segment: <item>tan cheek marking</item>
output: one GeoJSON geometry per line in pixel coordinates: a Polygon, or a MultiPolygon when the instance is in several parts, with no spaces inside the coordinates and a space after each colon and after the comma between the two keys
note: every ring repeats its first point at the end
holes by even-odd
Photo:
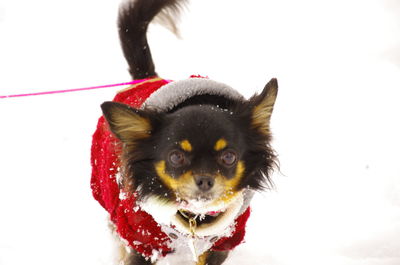
{"type": "Polygon", "coordinates": [[[172,190],[176,190],[182,185],[186,183],[189,183],[193,178],[192,173],[193,172],[189,171],[183,174],[176,179],[177,178],[174,178],[166,172],[166,162],[164,160],[157,162],[155,165],[156,172],[165,185],[172,190]]]}
{"type": "Polygon", "coordinates": [[[227,141],[223,138],[219,139],[215,144],[214,149],[215,151],[219,151],[223,149],[227,146],[227,141]]]}
{"type": "Polygon", "coordinates": [[[173,177],[166,173],[166,168],[165,161],[163,160],[161,161],[160,161],[155,164],[155,168],[158,175],[166,186],[171,189],[175,190],[177,186],[177,181],[173,177]]]}
{"type": "Polygon", "coordinates": [[[239,161],[237,165],[235,174],[233,178],[229,180],[227,180],[223,175],[219,176],[220,181],[222,178],[222,182],[225,187],[225,190],[220,200],[221,200],[226,203],[228,203],[233,199],[236,197],[237,193],[236,188],[243,176],[245,171],[245,166],[243,161],[239,161]]]}
{"type": "Polygon", "coordinates": [[[236,187],[242,178],[245,170],[245,166],[243,161],[239,161],[236,167],[236,169],[235,176],[231,179],[227,181],[226,180],[226,185],[229,189],[233,189],[236,188],[236,187]]]}
{"type": "Polygon", "coordinates": [[[184,151],[191,152],[193,149],[191,143],[187,140],[186,139],[180,142],[180,146],[184,151]]]}

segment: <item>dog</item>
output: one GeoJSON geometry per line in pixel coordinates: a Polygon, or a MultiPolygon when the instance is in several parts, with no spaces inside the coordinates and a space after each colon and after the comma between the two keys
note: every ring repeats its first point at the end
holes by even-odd
{"type": "Polygon", "coordinates": [[[250,201],[255,191],[259,191],[272,186],[271,175],[277,163],[276,153],[271,146],[270,120],[278,90],[277,79],[271,79],[261,93],[247,100],[234,89],[222,83],[198,76],[193,76],[187,80],[173,81],[158,78],[146,37],[147,27],[155,16],[177,14],[184,0],[131,0],[121,5],[118,21],[120,39],[124,54],[129,66],[129,71],[136,83],[116,95],[113,101],[105,102],[101,105],[103,113],[93,137],[91,153],[92,174],[91,185],[94,197],[110,214],[110,223],[120,243],[119,264],[134,265],[157,264],[173,264],[218,265],[225,261],[229,252],[243,241],[246,222],[250,214],[250,201]]]}

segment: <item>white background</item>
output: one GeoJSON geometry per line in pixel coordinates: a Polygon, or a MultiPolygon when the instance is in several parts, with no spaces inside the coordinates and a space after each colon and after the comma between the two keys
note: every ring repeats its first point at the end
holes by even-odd
{"type": "MultiPolygon", "coordinates": [[[[192,74],[202,74],[235,87],[246,96],[259,92],[270,78],[278,77],[280,90],[272,121],[275,148],[280,158],[281,172],[274,175],[276,190],[259,194],[254,201],[246,242],[235,250],[227,264],[302,265],[400,265],[400,2],[395,0],[278,0],[193,0],[181,19],[181,40],[159,26],[150,27],[149,38],[158,72],[162,77],[176,80],[186,78],[192,74]]],[[[111,244],[107,228],[106,213],[91,196],[89,163],[91,136],[101,112],[99,106],[103,101],[110,100],[120,87],[93,91],[21,98],[0,99],[0,265],[29,264],[110,264],[111,244]]],[[[74,88],[130,81],[126,64],[120,50],[116,27],[118,1],[92,0],[0,0],[0,95],[74,88]]]]}

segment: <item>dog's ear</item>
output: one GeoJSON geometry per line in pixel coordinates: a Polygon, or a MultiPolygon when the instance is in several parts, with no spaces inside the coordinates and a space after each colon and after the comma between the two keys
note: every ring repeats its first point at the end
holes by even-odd
{"type": "Polygon", "coordinates": [[[151,114],[144,111],[132,108],[127,105],[115,102],[104,102],[101,106],[103,113],[105,118],[108,122],[110,129],[118,139],[125,143],[131,143],[137,140],[144,139],[150,137],[152,129],[151,114]]]}
{"type": "Polygon", "coordinates": [[[267,83],[262,92],[258,95],[253,96],[249,101],[250,107],[252,107],[251,118],[251,124],[252,128],[256,129],[261,133],[268,136],[270,132],[269,127],[270,120],[274,105],[277,96],[278,88],[278,84],[277,79],[273,78],[267,83]]]}

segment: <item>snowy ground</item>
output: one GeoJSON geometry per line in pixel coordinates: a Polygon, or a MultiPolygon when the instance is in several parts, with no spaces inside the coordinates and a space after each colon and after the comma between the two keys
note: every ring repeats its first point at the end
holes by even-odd
{"type": "MultiPolygon", "coordinates": [[[[396,0],[341,0],[331,1],[309,0],[245,0],[192,0],[189,9],[182,18],[181,30],[182,40],[178,40],[159,26],[151,27],[150,40],[158,71],[164,78],[183,79],[192,74],[202,74],[231,85],[247,96],[261,90],[270,77],[278,77],[280,90],[272,122],[275,138],[274,145],[280,156],[281,173],[275,174],[276,191],[260,194],[255,199],[246,242],[233,252],[227,264],[306,265],[400,265],[400,3],[396,0]]],[[[29,264],[110,264],[111,245],[107,228],[105,211],[91,198],[89,155],[91,136],[100,113],[99,104],[112,98],[117,89],[113,88],[87,92],[0,100],[0,265],[29,264]]],[[[0,95],[72,88],[128,81],[129,77],[119,47],[115,23],[118,1],[2,0],[0,4],[0,95]]]]}

